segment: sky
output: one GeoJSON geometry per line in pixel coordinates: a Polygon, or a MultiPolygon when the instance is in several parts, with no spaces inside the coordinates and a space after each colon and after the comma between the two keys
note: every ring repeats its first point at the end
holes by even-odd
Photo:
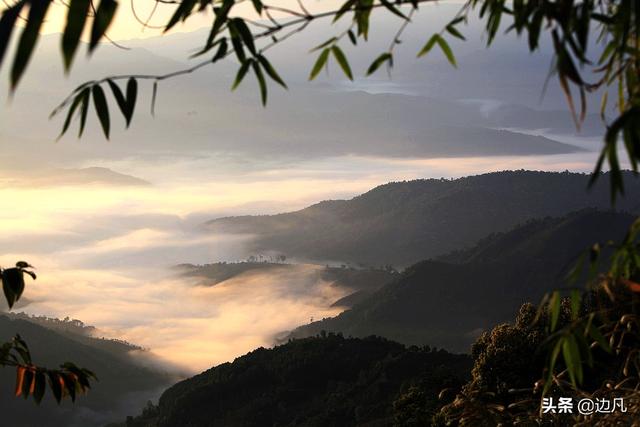
{"type": "MultiPolygon", "coordinates": [[[[350,292],[317,280],[317,266],[303,264],[290,273],[244,275],[207,289],[175,274],[175,264],[246,260],[246,243],[252,237],[204,234],[200,226],[209,219],[231,215],[279,213],[299,209],[322,200],[353,197],[389,181],[425,178],[452,178],[505,169],[522,169],[591,172],[601,142],[597,131],[576,136],[571,124],[547,130],[539,127],[551,117],[567,117],[566,107],[552,98],[542,112],[538,98],[542,73],[533,80],[529,72],[548,68],[548,57],[522,54],[506,43],[490,58],[478,35],[476,44],[461,51],[461,71],[455,72],[439,57],[416,63],[414,53],[424,37],[420,27],[406,37],[408,48],[395,77],[349,83],[333,72],[314,84],[305,83],[311,59],[303,55],[322,34],[323,28],[273,55],[293,82],[289,91],[274,91],[268,109],[261,108],[251,83],[231,95],[229,88],[234,69],[222,67],[170,83],[160,89],[156,117],[150,117],[146,105],[141,105],[130,130],[115,129],[109,143],[103,140],[93,118],[82,141],[70,136],[54,144],[60,121],[46,121],[47,114],[73,85],[99,74],[132,69],[172,70],[188,63],[175,47],[192,46],[203,39],[197,29],[207,25],[206,17],[191,19],[170,38],[157,38],[158,30],[141,30],[124,2],[116,23],[109,33],[114,40],[129,40],[135,49],[123,52],[105,44],[89,62],[81,61],[68,79],[61,74],[58,36],[62,9],[58,6],[49,20],[40,48],[14,100],[3,103],[0,125],[0,266],[9,266],[22,258],[37,267],[38,280],[29,283],[19,309],[32,314],[76,318],[99,328],[101,334],[140,344],[166,360],[196,372],[272,343],[274,336],[310,320],[337,314],[331,303],[350,292]],[[573,153],[488,155],[470,153],[467,141],[448,140],[459,151],[430,154],[431,135],[442,133],[441,126],[497,131],[508,127],[513,138],[532,135],[586,149],[573,153]]],[[[363,68],[376,49],[365,47],[368,56],[354,56],[354,63],[363,68]]],[[[340,2],[308,1],[309,8],[326,8],[340,2]]],[[[388,34],[371,38],[374,47],[388,44],[388,34]]],[[[134,2],[141,16],[149,12],[134,2]]],[[[383,27],[394,30],[396,21],[383,27]]],[[[428,18],[424,28],[434,28],[428,18]]]]}
{"type": "MultiPolygon", "coordinates": [[[[118,41],[134,39],[141,39],[158,36],[164,32],[162,28],[169,20],[177,6],[170,4],[161,4],[154,10],[155,3],[151,1],[130,0],[120,2],[113,22],[108,32],[109,38],[118,41]],[[136,17],[145,22],[153,11],[152,17],[145,28],[136,17]]],[[[60,3],[53,5],[49,12],[47,21],[42,30],[42,34],[53,34],[61,32],[66,21],[67,8],[60,3]]],[[[212,14],[209,10],[195,13],[186,21],[177,25],[171,32],[191,32],[201,28],[210,26],[212,14]]],[[[313,0],[304,2],[305,8],[312,13],[335,9],[343,3],[337,0],[313,0]]],[[[257,18],[251,2],[244,2],[233,9],[237,15],[249,18],[257,18]]],[[[293,10],[300,10],[297,0],[280,0],[271,4],[284,8],[289,8],[293,10]]],[[[286,16],[282,13],[274,11],[272,16],[279,17],[286,16]]]]}

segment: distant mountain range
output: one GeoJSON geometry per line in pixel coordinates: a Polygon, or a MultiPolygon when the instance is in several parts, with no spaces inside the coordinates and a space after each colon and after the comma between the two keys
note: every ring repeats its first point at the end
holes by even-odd
{"type": "Polygon", "coordinates": [[[299,327],[290,334],[288,338],[312,336],[324,331],[340,332],[347,336],[366,336],[375,334],[407,344],[434,345],[454,351],[468,352],[472,343],[481,331],[512,318],[521,304],[528,301],[537,303],[546,292],[565,286],[567,274],[580,257],[592,244],[622,238],[635,217],[624,213],[584,210],[559,218],[549,218],[531,221],[506,233],[494,234],[484,239],[471,249],[455,252],[439,258],[420,262],[410,267],[397,279],[338,316],[299,327]]]}
{"type": "Polygon", "coordinates": [[[0,188],[4,186],[15,188],[32,188],[75,185],[99,185],[122,186],[148,186],[152,184],[142,179],[129,175],[117,172],[107,168],[101,167],[87,167],[85,168],[53,169],[18,170],[4,169],[0,175],[0,188]]]}
{"type": "MultiPolygon", "coordinates": [[[[141,81],[139,103],[130,129],[125,132],[121,116],[112,110],[111,144],[87,144],[83,141],[104,141],[96,118],[91,113],[82,142],[76,140],[76,121],[60,144],[53,144],[65,118],[46,120],[53,108],[81,83],[110,75],[167,73],[188,67],[192,62],[187,58],[206,41],[208,30],[125,42],[132,50],[123,50],[106,43],[89,58],[78,57],[69,76],[63,72],[59,34],[43,35],[13,102],[1,111],[7,125],[0,132],[0,139],[14,142],[3,147],[0,166],[19,164],[24,152],[29,152],[31,168],[47,166],[66,168],[98,163],[102,160],[177,157],[222,153],[286,162],[339,156],[416,157],[561,154],[579,151],[577,147],[559,141],[560,135],[576,134],[564,97],[555,79],[551,79],[544,100],[540,99],[552,52],[545,36],[539,53],[529,55],[516,37],[506,38],[488,51],[481,40],[482,27],[474,19],[465,31],[469,39],[466,43],[450,40],[461,65],[455,71],[441,54],[418,59],[414,56],[426,41],[421,28],[439,28],[448,16],[456,14],[455,6],[443,5],[436,8],[425,7],[403,37],[403,46],[398,52],[392,81],[383,72],[368,79],[356,78],[356,82],[347,82],[339,70],[321,75],[316,83],[307,81],[315,56],[308,51],[333,30],[328,21],[318,22],[283,45],[269,51],[269,56],[292,89],[286,92],[274,87],[269,94],[269,109],[261,108],[256,84],[249,78],[234,94],[229,90],[237,69],[235,61],[221,61],[206,71],[191,74],[188,79],[165,80],[159,87],[156,117],[151,117],[146,106],[151,98],[151,85],[141,81]],[[547,138],[524,134],[545,127],[552,132],[547,138]],[[474,101],[497,104],[498,111],[486,111],[474,101]],[[388,90],[371,90],[382,85],[388,90]]],[[[357,48],[343,46],[357,77],[362,76],[373,59],[386,49],[398,26],[395,17],[373,16],[376,36],[357,48]]],[[[589,114],[582,129],[582,135],[602,135],[603,125],[597,114],[599,104],[589,100],[589,114]]],[[[9,71],[5,68],[0,71],[0,79],[6,81],[9,71]]],[[[0,97],[9,95],[1,87],[0,97]]]]}
{"type": "MultiPolygon", "coordinates": [[[[611,206],[607,174],[603,175],[591,191],[587,191],[589,177],[585,174],[524,171],[506,171],[450,180],[434,179],[388,183],[350,200],[323,201],[299,211],[275,215],[226,217],[206,222],[205,227],[208,232],[250,234],[255,236],[248,250],[255,253],[274,251],[285,254],[291,259],[313,260],[317,262],[334,261],[368,265],[392,265],[402,267],[472,245],[490,233],[508,230],[530,219],[548,216],[561,216],[573,211],[588,207],[605,209],[611,206]]],[[[640,183],[630,173],[626,175],[627,195],[617,203],[616,208],[635,213],[640,209],[640,183]]]]}
{"type": "Polygon", "coordinates": [[[27,401],[14,397],[15,370],[8,368],[0,369],[0,407],[4,425],[26,427],[97,427],[122,418],[127,414],[143,406],[147,400],[156,398],[162,389],[173,383],[179,378],[175,371],[169,367],[163,368],[153,360],[153,356],[139,347],[122,341],[95,338],[86,334],[91,328],[77,326],[77,322],[43,318],[30,319],[26,316],[0,315],[0,342],[6,342],[18,333],[25,339],[30,348],[34,363],[54,369],[68,360],[95,372],[99,380],[95,382],[87,395],[79,396],[74,404],[67,400],[58,406],[48,390],[43,401],[38,407],[31,399],[27,401]]]}

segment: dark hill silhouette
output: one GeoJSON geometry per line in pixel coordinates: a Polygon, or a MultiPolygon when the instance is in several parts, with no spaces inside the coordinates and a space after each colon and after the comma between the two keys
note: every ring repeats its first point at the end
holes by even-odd
{"type": "Polygon", "coordinates": [[[419,383],[429,393],[427,405],[435,408],[438,403],[437,395],[445,387],[458,387],[470,370],[470,356],[454,355],[442,350],[411,348],[380,338],[350,339],[329,335],[298,340],[270,349],[260,348],[238,358],[232,363],[225,363],[175,385],[163,393],[157,407],[149,406],[140,417],[127,420],[126,427],[213,426],[353,426],[357,425],[384,426],[393,424],[394,409],[393,402],[410,386],[419,383]]]}
{"type": "MultiPolygon", "coordinates": [[[[523,171],[507,171],[474,176],[452,180],[433,179],[388,183],[350,200],[324,201],[299,211],[275,215],[230,217],[213,220],[206,223],[206,228],[212,232],[250,233],[256,236],[250,249],[255,252],[278,251],[292,257],[319,261],[332,260],[371,265],[383,265],[390,264],[401,267],[471,245],[490,233],[508,230],[530,219],[552,216],[559,216],[588,207],[607,209],[611,203],[607,175],[603,176],[592,190],[587,192],[588,176],[584,174],[523,171]]],[[[637,213],[640,206],[640,183],[629,172],[626,176],[627,196],[617,202],[619,209],[637,213]]]]}
{"type": "Polygon", "coordinates": [[[323,330],[355,336],[379,335],[408,344],[423,344],[436,345],[455,351],[469,351],[469,346],[481,331],[513,317],[523,302],[540,300],[546,292],[564,286],[566,275],[586,248],[598,241],[602,242],[623,237],[635,217],[622,213],[585,210],[559,218],[549,218],[532,221],[507,233],[496,234],[482,240],[476,247],[418,263],[407,269],[398,280],[388,284],[368,298],[338,316],[299,327],[289,337],[301,337],[314,335],[323,330]]]}
{"type": "Polygon", "coordinates": [[[3,414],[3,424],[9,426],[32,427],[81,427],[101,426],[108,422],[121,419],[123,415],[135,408],[141,407],[148,399],[155,398],[161,390],[177,380],[176,374],[165,373],[162,369],[143,367],[144,354],[139,355],[139,360],[134,359],[129,353],[133,351],[141,352],[140,348],[121,341],[98,339],[69,331],[56,331],[31,321],[0,315],[0,338],[4,343],[18,332],[28,343],[35,362],[43,366],[54,368],[67,361],[71,361],[95,372],[99,380],[92,385],[92,390],[86,395],[80,396],[75,404],[65,400],[59,407],[48,391],[39,407],[35,407],[33,401],[14,397],[15,370],[10,368],[0,369],[0,410],[3,414]]]}

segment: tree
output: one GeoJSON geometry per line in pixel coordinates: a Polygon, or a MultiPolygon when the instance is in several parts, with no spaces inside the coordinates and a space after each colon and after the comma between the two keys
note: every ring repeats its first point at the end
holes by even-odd
{"type": "MultiPolygon", "coordinates": [[[[16,368],[16,378],[15,393],[16,397],[23,396],[25,399],[32,395],[36,402],[40,403],[44,396],[48,385],[54,397],[59,404],[63,398],[69,397],[74,402],[77,395],[88,391],[91,387],[90,380],[96,380],[95,374],[70,362],[63,363],[59,369],[51,369],[34,365],[27,343],[17,334],[12,340],[0,345],[0,366],[10,366],[16,368]]],[[[35,280],[36,276],[31,265],[23,261],[18,261],[15,267],[4,269],[0,268],[0,276],[6,300],[10,310],[22,295],[25,287],[24,275],[28,275],[35,280]]]]}
{"type": "MultiPolygon", "coordinates": [[[[502,25],[507,25],[507,32],[527,37],[529,51],[537,51],[542,31],[550,31],[555,55],[551,74],[557,75],[578,128],[586,115],[586,93],[603,90],[601,115],[607,126],[603,147],[592,178],[597,180],[606,159],[611,170],[611,198],[625,191],[616,149],[621,138],[634,171],[637,172],[640,158],[640,39],[638,31],[640,8],[636,0],[514,0],[466,0],[455,17],[437,33],[430,35],[417,55],[422,57],[438,47],[455,68],[456,60],[446,38],[465,39],[461,29],[475,11],[484,23],[488,46],[493,43],[502,25]],[[617,88],[617,116],[609,122],[606,117],[610,88],[617,88]],[[590,47],[590,36],[598,31],[597,51],[590,47]],[[578,92],[578,101],[573,98],[572,89],[578,92]]],[[[369,76],[384,66],[392,68],[395,50],[400,43],[403,32],[420,5],[435,0],[344,0],[338,8],[311,14],[300,0],[295,10],[252,0],[256,20],[241,16],[237,11],[244,2],[239,0],[155,0],[154,8],[169,7],[174,12],[164,27],[167,31],[181,21],[187,21],[195,12],[211,9],[213,13],[210,33],[196,55],[207,59],[190,68],[159,75],[123,75],[102,77],[80,85],[52,112],[53,116],[66,112],[61,134],[68,130],[74,118],[79,118],[79,136],[83,133],[91,101],[105,135],[109,139],[111,124],[106,92],[111,92],[128,127],[135,113],[139,81],[149,81],[153,86],[152,113],[159,84],[168,78],[191,73],[233,55],[239,66],[232,88],[236,88],[251,70],[257,79],[263,104],[267,102],[267,77],[286,88],[286,84],[265,55],[269,49],[302,31],[318,19],[351,19],[347,30],[334,35],[312,50],[319,53],[309,75],[313,80],[332,59],[350,80],[354,73],[341,47],[344,43],[366,41],[371,30],[370,15],[377,10],[396,16],[400,26],[388,49],[377,56],[366,71],[369,76]]],[[[26,23],[20,34],[10,73],[11,90],[16,89],[32,55],[42,25],[54,0],[14,0],[4,8],[0,22],[0,67],[3,63],[11,35],[23,19],[26,23]]],[[[61,36],[62,59],[67,70],[71,68],[83,31],[91,33],[87,51],[93,52],[105,36],[120,3],[115,0],[69,0],[65,30],[61,36]]]]}

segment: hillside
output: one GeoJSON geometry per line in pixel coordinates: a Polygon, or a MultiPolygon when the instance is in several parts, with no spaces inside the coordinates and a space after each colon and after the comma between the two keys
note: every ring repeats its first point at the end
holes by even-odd
{"type": "MultiPolygon", "coordinates": [[[[451,180],[433,179],[388,183],[350,200],[324,201],[299,211],[275,215],[230,217],[215,219],[205,224],[206,229],[214,233],[255,234],[250,251],[259,252],[277,251],[293,258],[320,261],[331,260],[369,265],[392,265],[402,267],[472,245],[480,239],[493,232],[506,231],[530,219],[548,216],[559,216],[587,207],[610,208],[608,177],[604,175],[591,191],[587,191],[588,176],[584,174],[523,171],[506,171],[451,180]]],[[[640,183],[629,174],[626,178],[627,196],[618,202],[617,208],[636,213],[640,205],[640,183]]]]}
{"type": "Polygon", "coordinates": [[[38,408],[32,400],[27,401],[14,397],[15,370],[7,368],[0,371],[0,410],[3,414],[3,421],[12,426],[82,427],[101,426],[108,422],[119,419],[130,410],[140,407],[149,399],[155,398],[162,389],[176,381],[176,375],[157,368],[144,367],[144,363],[149,363],[151,355],[146,356],[138,347],[119,341],[92,338],[72,330],[69,325],[56,331],[41,324],[55,325],[51,318],[46,322],[41,318],[36,322],[16,318],[12,319],[3,315],[0,319],[0,340],[6,341],[18,333],[28,342],[34,361],[39,365],[54,368],[67,361],[71,361],[96,373],[99,381],[94,384],[89,394],[79,397],[74,405],[68,400],[57,406],[49,391],[38,408]],[[130,353],[136,351],[138,360],[130,353]]]}
{"type": "Polygon", "coordinates": [[[528,301],[538,302],[545,292],[563,286],[566,274],[583,251],[595,242],[621,238],[635,217],[627,214],[589,210],[584,210],[561,217],[531,221],[506,233],[496,234],[485,239],[472,249],[453,253],[435,260],[423,261],[407,269],[399,279],[385,286],[368,298],[336,317],[301,326],[291,333],[290,337],[312,336],[323,330],[343,333],[349,336],[364,336],[375,334],[407,344],[426,344],[439,346],[455,351],[469,351],[469,346],[481,331],[513,317],[521,303],[528,301]]]}
{"type": "Polygon", "coordinates": [[[232,363],[225,363],[175,385],[163,393],[157,407],[147,407],[141,416],[127,421],[126,427],[203,426],[348,426],[363,425],[376,426],[391,425],[394,417],[394,401],[412,385],[420,384],[423,389],[428,391],[428,406],[434,410],[439,403],[437,397],[442,388],[458,387],[469,372],[471,361],[467,355],[454,355],[441,350],[410,348],[380,338],[348,339],[334,335],[292,341],[284,345],[269,349],[260,348],[238,358],[232,363]]]}

